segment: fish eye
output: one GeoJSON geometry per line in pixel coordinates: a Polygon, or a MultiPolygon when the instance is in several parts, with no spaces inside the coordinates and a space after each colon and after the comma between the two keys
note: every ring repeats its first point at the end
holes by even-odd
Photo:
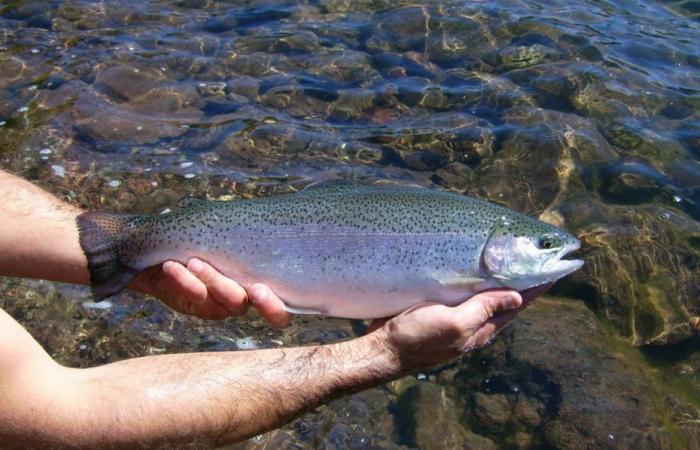
{"type": "Polygon", "coordinates": [[[555,247],[556,245],[555,239],[550,236],[544,236],[540,238],[539,238],[537,242],[537,247],[541,249],[550,249],[555,247]]]}

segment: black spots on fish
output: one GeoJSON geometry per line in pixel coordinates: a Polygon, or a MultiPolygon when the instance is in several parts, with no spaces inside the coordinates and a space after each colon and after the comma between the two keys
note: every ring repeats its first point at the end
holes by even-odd
{"type": "MultiPolygon", "coordinates": [[[[222,241],[229,238],[234,242],[237,235],[264,236],[274,227],[288,227],[290,234],[298,233],[305,234],[336,232],[339,226],[360,233],[378,233],[390,235],[445,234],[460,236],[471,242],[485,241],[504,216],[510,223],[506,232],[514,235],[532,233],[534,220],[499,206],[470,197],[426,189],[402,187],[357,186],[352,189],[330,190],[319,188],[309,192],[248,200],[237,200],[229,202],[215,202],[201,201],[187,207],[177,209],[173,213],[144,220],[148,232],[142,235],[143,245],[159,240],[171,246],[181,242],[204,242],[223,247],[222,241]]],[[[427,242],[408,238],[400,244],[425,253],[430,246],[427,242]]],[[[436,259],[441,253],[456,253],[465,250],[454,242],[434,254],[436,259]]],[[[410,261],[411,255],[396,251],[395,258],[410,261]]],[[[260,251],[254,244],[248,249],[260,251]]]]}

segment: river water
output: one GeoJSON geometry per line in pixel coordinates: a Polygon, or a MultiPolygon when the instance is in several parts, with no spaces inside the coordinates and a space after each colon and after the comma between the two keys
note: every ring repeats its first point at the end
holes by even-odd
{"type": "MultiPolygon", "coordinates": [[[[529,308],[487,348],[449,365],[332,402],[282,428],[231,448],[432,448],[700,448],[700,3],[696,1],[485,1],[409,2],[330,0],[292,2],[189,0],[173,1],[0,1],[0,167],[27,178],[69,202],[85,208],[158,213],[174,207],[184,195],[230,200],[293,191],[323,178],[389,179],[480,196],[561,226],[581,237],[586,265],[529,308]]],[[[270,330],[255,314],[214,324],[171,313],[154,300],[126,292],[101,305],[92,304],[88,288],[0,277],[0,305],[27,327],[60,363],[83,367],[136,356],[174,352],[245,349],[329,342],[363,333],[363,323],[301,316],[286,330],[270,330]]]]}

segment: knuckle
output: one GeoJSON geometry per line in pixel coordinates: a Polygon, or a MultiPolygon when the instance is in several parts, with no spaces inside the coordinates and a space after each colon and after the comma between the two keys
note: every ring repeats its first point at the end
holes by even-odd
{"type": "Polygon", "coordinates": [[[199,275],[200,281],[201,279],[204,284],[209,285],[215,283],[217,280],[217,274],[213,271],[214,270],[210,267],[205,266],[199,275]]]}
{"type": "Polygon", "coordinates": [[[249,290],[249,294],[250,298],[256,301],[260,300],[264,300],[267,296],[267,291],[264,285],[260,283],[256,283],[251,286],[249,290]]]}

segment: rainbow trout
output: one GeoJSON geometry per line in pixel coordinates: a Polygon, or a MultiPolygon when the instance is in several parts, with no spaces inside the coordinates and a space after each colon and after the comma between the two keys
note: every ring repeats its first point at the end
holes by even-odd
{"type": "Polygon", "coordinates": [[[580,246],[578,239],[563,230],[500,206],[471,197],[418,187],[367,185],[323,181],[298,193],[230,202],[191,200],[171,213],[151,216],[87,212],[78,217],[81,246],[87,257],[94,295],[99,301],[124,289],[140,271],[168,260],[185,262],[192,257],[201,258],[244,286],[264,282],[283,299],[289,311],[295,313],[311,313],[350,318],[380,318],[394,315],[420,302],[431,300],[452,306],[485,289],[507,287],[520,291],[554,281],[580,268],[584,261],[562,259],[580,246]]]}

